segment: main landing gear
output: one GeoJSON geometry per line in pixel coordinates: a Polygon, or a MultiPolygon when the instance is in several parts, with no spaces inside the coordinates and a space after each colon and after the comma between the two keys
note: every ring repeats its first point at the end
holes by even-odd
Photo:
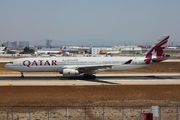
{"type": "Polygon", "coordinates": [[[96,79],[96,76],[91,74],[84,74],[84,78],[87,79],[96,79]]]}
{"type": "Polygon", "coordinates": [[[24,78],[23,72],[21,72],[21,78],[24,78]]]}

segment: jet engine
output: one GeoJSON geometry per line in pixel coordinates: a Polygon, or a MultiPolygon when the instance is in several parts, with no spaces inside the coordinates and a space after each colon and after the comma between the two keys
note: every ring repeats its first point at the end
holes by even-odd
{"type": "Polygon", "coordinates": [[[71,77],[77,75],[79,75],[79,71],[74,69],[63,69],[63,77],[71,77]]]}

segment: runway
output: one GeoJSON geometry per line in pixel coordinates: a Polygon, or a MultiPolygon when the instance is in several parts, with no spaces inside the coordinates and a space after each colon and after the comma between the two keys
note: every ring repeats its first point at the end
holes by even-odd
{"type": "Polygon", "coordinates": [[[175,74],[171,74],[167,73],[169,74],[119,74],[99,74],[95,75],[98,77],[94,80],[90,80],[92,79],[85,80],[82,76],[78,76],[73,78],[64,78],[60,75],[56,74],[47,74],[49,75],[42,74],[38,74],[34,75],[30,74],[25,75],[25,78],[20,78],[20,75],[0,75],[0,86],[67,86],[65,85],[69,86],[74,85],[72,86],[85,85],[177,85],[179,84],[180,86],[180,75],[179,73],[175,74]]]}

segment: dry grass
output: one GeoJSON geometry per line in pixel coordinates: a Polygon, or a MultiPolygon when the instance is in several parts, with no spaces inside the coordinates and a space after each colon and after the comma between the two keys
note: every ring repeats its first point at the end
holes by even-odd
{"type": "Polygon", "coordinates": [[[122,85],[109,85],[105,86],[43,86],[45,87],[39,86],[25,86],[17,87],[19,86],[0,87],[0,94],[1,98],[0,101],[0,105],[5,106],[9,105],[20,106],[30,106],[28,105],[37,106],[67,106],[65,105],[72,106],[127,106],[134,106],[141,105],[145,106],[158,105],[180,105],[180,86],[178,85],[122,85]]]}

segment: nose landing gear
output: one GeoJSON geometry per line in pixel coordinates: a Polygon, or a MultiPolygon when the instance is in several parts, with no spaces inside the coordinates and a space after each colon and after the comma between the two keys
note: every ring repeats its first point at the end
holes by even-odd
{"type": "Polygon", "coordinates": [[[21,72],[21,78],[24,78],[23,72],[21,72]]]}

